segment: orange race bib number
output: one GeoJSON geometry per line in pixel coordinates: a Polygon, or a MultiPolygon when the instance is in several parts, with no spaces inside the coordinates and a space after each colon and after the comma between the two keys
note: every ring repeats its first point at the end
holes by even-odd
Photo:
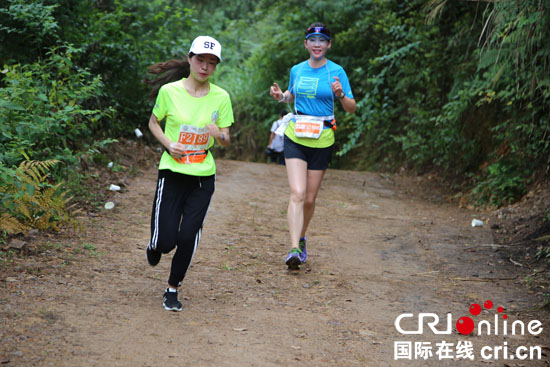
{"type": "Polygon", "coordinates": [[[318,139],[323,131],[324,121],[323,119],[315,116],[301,115],[295,115],[295,127],[294,129],[296,137],[303,138],[307,138],[318,139]]]}
{"type": "Polygon", "coordinates": [[[201,128],[191,125],[181,124],[178,142],[184,145],[185,150],[182,157],[174,160],[183,164],[198,163],[202,163],[205,159],[208,153],[207,151],[210,140],[210,136],[206,127],[201,128]]]}

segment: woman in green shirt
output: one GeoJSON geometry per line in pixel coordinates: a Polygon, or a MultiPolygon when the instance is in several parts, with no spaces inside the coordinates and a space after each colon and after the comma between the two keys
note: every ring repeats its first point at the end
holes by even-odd
{"type": "Polygon", "coordinates": [[[234,121],[230,98],[227,92],[209,81],[221,59],[221,45],[217,40],[207,36],[199,36],[193,41],[186,62],[175,60],[153,65],[148,71],[162,76],[148,83],[153,86],[153,96],[158,93],[149,122],[149,129],[155,137],[165,148],[159,164],[159,172],[151,219],[151,237],[146,251],[149,264],[154,267],[159,263],[162,254],[166,254],[177,248],[172,258],[168,287],[165,289],[163,306],[166,310],[181,311],[182,305],[177,296],[177,290],[184,278],[199,243],[203,224],[214,190],[216,169],[214,159],[209,149],[213,145],[215,139],[221,146],[226,146],[230,143],[229,128],[234,121]],[[188,67],[189,75],[173,82],[163,84],[166,80],[182,74],[188,67]],[[165,119],[164,131],[159,123],[165,119]]]}

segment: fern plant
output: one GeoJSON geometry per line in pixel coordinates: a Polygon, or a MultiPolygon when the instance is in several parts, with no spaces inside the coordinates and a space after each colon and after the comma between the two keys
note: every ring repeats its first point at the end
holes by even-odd
{"type": "Polygon", "coordinates": [[[68,204],[71,199],[66,196],[66,192],[60,190],[61,182],[53,185],[49,182],[49,170],[57,164],[59,160],[34,161],[26,160],[21,163],[11,176],[4,167],[2,180],[7,182],[0,189],[3,205],[0,209],[0,230],[12,234],[23,233],[33,228],[44,230],[51,230],[60,231],[65,225],[70,224],[75,228],[76,222],[68,204]]]}

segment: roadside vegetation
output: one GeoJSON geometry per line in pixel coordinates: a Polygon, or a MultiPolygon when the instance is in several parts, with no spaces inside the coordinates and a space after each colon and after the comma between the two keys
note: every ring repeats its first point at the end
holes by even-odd
{"type": "MultiPolygon", "coordinates": [[[[232,129],[232,146],[216,153],[226,158],[262,161],[269,128],[281,107],[268,97],[268,87],[274,82],[286,86],[290,67],[306,56],[301,46],[305,27],[318,20],[328,25],[335,35],[329,57],[347,70],[358,107],[356,115],[337,114],[338,128],[334,168],[395,171],[402,168],[419,173],[435,172],[470,204],[500,208],[520,200],[536,182],[547,182],[550,169],[550,3],[538,0],[515,1],[381,0],[234,1],[102,0],[91,1],[61,0],[6,0],[0,7],[0,200],[2,242],[9,236],[34,228],[58,230],[69,223],[74,203],[87,201],[81,183],[90,179],[89,163],[106,163],[105,147],[133,136],[136,127],[144,131],[152,106],[144,82],[147,66],[167,59],[184,57],[194,36],[210,33],[224,45],[224,59],[213,81],[230,91],[237,123],[232,129]]],[[[538,254],[541,259],[550,259],[550,239],[542,233],[538,254]]],[[[550,215],[547,208],[537,217],[541,228],[549,225],[550,215]]]]}

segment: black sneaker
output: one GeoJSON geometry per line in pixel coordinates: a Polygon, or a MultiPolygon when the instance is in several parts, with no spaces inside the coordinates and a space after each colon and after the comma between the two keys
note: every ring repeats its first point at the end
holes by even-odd
{"type": "Polygon", "coordinates": [[[151,247],[151,243],[150,241],[147,247],[146,252],[148,263],[152,266],[156,266],[159,262],[161,258],[162,253],[158,252],[151,247]]]}
{"type": "Polygon", "coordinates": [[[165,309],[165,310],[172,311],[182,311],[182,304],[177,298],[177,291],[169,291],[169,288],[167,288],[164,294],[164,300],[163,305],[165,309]]]}

